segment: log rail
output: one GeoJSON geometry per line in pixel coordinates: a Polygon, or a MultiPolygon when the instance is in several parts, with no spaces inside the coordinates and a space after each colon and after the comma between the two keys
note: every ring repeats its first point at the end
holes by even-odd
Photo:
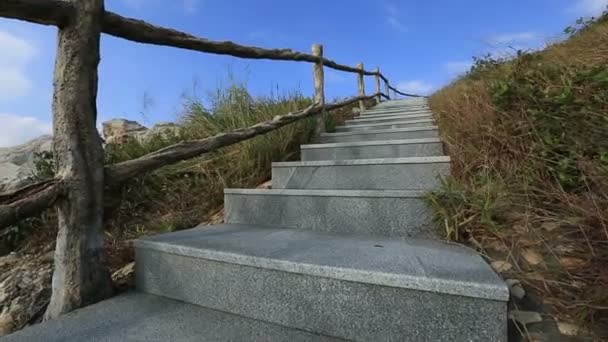
{"type": "Polygon", "coordinates": [[[0,194],[0,232],[26,218],[34,216],[51,207],[55,207],[58,214],[59,231],[55,256],[55,269],[51,302],[46,312],[45,318],[54,318],[63,313],[107,297],[109,293],[109,276],[104,266],[103,233],[103,188],[111,185],[121,183],[133,177],[265,134],[303,119],[319,116],[316,133],[325,132],[324,119],[330,111],[358,103],[361,110],[365,109],[365,100],[390,98],[390,90],[396,95],[419,97],[418,95],[404,93],[390,85],[389,79],[377,68],[373,71],[365,70],[362,62],[355,66],[343,65],[323,56],[323,46],[315,43],[310,54],[287,49],[271,49],[242,45],[229,41],[214,41],[106,11],[103,0],[0,0],[0,17],[57,27],[59,32],[54,76],[53,115],[53,150],[58,170],[56,177],[10,193],[0,194]],[[103,151],[96,127],[97,68],[100,59],[99,42],[102,33],[139,43],[171,47],[241,58],[313,63],[314,100],[311,106],[252,126],[218,134],[204,139],[180,142],[132,160],[110,165],[103,165],[103,151]],[[356,96],[336,103],[325,104],[323,67],[357,74],[358,91],[356,96]],[[365,95],[364,76],[374,76],[376,88],[373,95],[365,95]],[[386,92],[381,91],[381,79],[386,92]]]}

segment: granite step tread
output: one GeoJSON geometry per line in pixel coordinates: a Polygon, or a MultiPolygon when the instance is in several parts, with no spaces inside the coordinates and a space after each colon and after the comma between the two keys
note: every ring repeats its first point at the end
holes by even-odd
{"type": "Polygon", "coordinates": [[[339,189],[352,190],[356,189],[375,190],[432,190],[440,186],[442,179],[450,175],[450,157],[446,156],[389,158],[319,161],[280,162],[272,164],[272,189],[339,189]]]}
{"type": "Polygon", "coordinates": [[[439,138],[427,138],[423,139],[386,140],[355,142],[315,144],[305,145],[301,145],[301,160],[306,161],[329,160],[347,160],[360,159],[383,158],[422,157],[423,156],[441,156],[445,154],[443,150],[443,144],[439,138]]]}
{"type": "Polygon", "coordinates": [[[509,291],[488,265],[473,250],[436,241],[415,240],[405,241],[304,231],[257,225],[235,225],[229,224],[172,233],[136,241],[136,261],[137,287],[142,291],[192,303],[205,307],[294,328],[355,341],[502,341],[506,333],[506,302],[509,291]]]}
{"type": "Polygon", "coordinates": [[[376,123],[381,123],[397,121],[416,120],[427,119],[431,119],[434,117],[429,114],[416,114],[412,115],[399,115],[394,117],[382,118],[357,118],[350,120],[345,120],[345,124],[364,124],[364,125],[376,123]]]}
{"type": "Polygon", "coordinates": [[[381,140],[406,139],[431,138],[435,138],[439,137],[438,126],[423,126],[421,127],[401,128],[393,129],[373,130],[350,132],[324,133],[319,136],[320,142],[328,143],[364,141],[381,140]]]}
{"type": "Polygon", "coordinates": [[[371,117],[387,115],[408,114],[427,113],[431,112],[430,109],[426,108],[422,108],[420,109],[403,109],[399,110],[383,111],[367,111],[361,112],[360,116],[363,117],[371,117]]]}
{"type": "Polygon", "coordinates": [[[336,132],[340,132],[360,130],[388,129],[395,128],[404,128],[420,126],[425,126],[434,125],[435,121],[433,118],[421,118],[423,119],[409,120],[400,120],[383,123],[378,123],[359,125],[348,124],[341,126],[335,126],[336,132]]]}
{"type": "Polygon", "coordinates": [[[507,301],[509,297],[508,288],[491,268],[474,250],[460,245],[422,239],[401,240],[297,230],[253,225],[222,224],[214,226],[204,226],[188,230],[139,239],[134,245],[139,249],[152,249],[173,254],[294,273],[369,284],[487,299],[507,301]]]}
{"type": "Polygon", "coordinates": [[[342,339],[332,338],[211,309],[163,297],[137,292],[131,292],[72,312],[57,319],[41,323],[4,337],[0,337],[1,342],[55,342],[78,341],[113,342],[139,342],[144,341],[155,342],[178,341],[182,342],[223,341],[243,342],[256,341],[303,342],[325,341],[330,342],[345,341],[342,339]]]}
{"type": "Polygon", "coordinates": [[[368,119],[372,118],[376,119],[385,118],[392,118],[402,116],[411,115],[409,116],[420,115],[425,115],[432,116],[432,112],[428,111],[421,111],[417,112],[398,112],[386,114],[364,115],[362,115],[355,119],[368,119]]]}
{"type": "Polygon", "coordinates": [[[235,224],[254,224],[307,230],[402,238],[411,237],[438,238],[439,233],[432,220],[433,216],[424,199],[425,191],[419,190],[346,190],[324,189],[224,189],[225,222],[235,224]]]}

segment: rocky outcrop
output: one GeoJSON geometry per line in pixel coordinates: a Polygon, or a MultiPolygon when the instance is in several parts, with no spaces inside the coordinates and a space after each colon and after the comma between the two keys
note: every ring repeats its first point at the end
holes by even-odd
{"type": "Polygon", "coordinates": [[[113,119],[102,123],[102,132],[106,143],[122,143],[131,138],[133,138],[140,142],[146,142],[155,137],[160,136],[164,138],[171,138],[180,134],[180,127],[174,123],[165,122],[159,123],[149,129],[135,121],[123,119],[113,119]]]}
{"type": "MultiPolygon", "coordinates": [[[[38,153],[51,151],[52,145],[52,136],[48,135],[44,135],[19,146],[0,148],[0,193],[10,192],[31,184],[35,181],[35,154],[38,153]]],[[[155,137],[161,137],[166,139],[170,139],[179,135],[181,130],[180,126],[174,123],[166,122],[159,123],[150,128],[144,126],[135,121],[124,119],[113,119],[102,123],[102,132],[106,143],[122,143],[132,138],[144,143],[155,137]]]]}
{"type": "Polygon", "coordinates": [[[106,143],[119,143],[130,137],[137,137],[144,134],[148,129],[140,124],[138,122],[124,119],[111,119],[113,120],[106,121],[102,123],[102,132],[106,143]]]}
{"type": "Polygon", "coordinates": [[[39,321],[49,301],[51,291],[50,287],[52,274],[52,250],[42,255],[23,255],[11,254],[0,258],[0,336],[7,334],[24,327],[25,325],[39,321]]]}
{"type": "Polygon", "coordinates": [[[52,137],[48,135],[44,135],[19,146],[4,148],[0,148],[0,193],[12,191],[28,185],[35,181],[34,172],[35,168],[34,159],[35,154],[51,150],[52,142],[52,137]]]}

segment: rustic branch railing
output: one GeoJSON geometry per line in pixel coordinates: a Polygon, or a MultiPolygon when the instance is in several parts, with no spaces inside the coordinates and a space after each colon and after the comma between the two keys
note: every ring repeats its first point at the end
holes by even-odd
{"type": "Polygon", "coordinates": [[[53,115],[54,131],[54,154],[58,170],[56,178],[32,185],[9,194],[0,194],[0,228],[12,225],[25,218],[33,216],[52,206],[57,209],[59,230],[55,255],[55,267],[52,296],[45,317],[50,318],[108,296],[110,288],[109,275],[105,265],[102,234],[103,202],[103,191],[106,186],[123,182],[132,177],[264,134],[300,120],[319,115],[317,133],[325,132],[325,117],[329,111],[358,103],[361,110],[365,110],[365,100],[390,98],[390,90],[404,96],[420,96],[402,92],[391,86],[389,80],[377,68],[373,71],[366,71],[361,63],[354,67],[340,64],[324,57],[322,45],[314,44],[311,54],[285,49],[269,49],[241,45],[228,41],[213,41],[105,11],[104,0],[1,0],[0,5],[0,17],[17,19],[39,24],[56,26],[59,30],[57,54],[54,75],[53,115]],[[100,57],[99,45],[101,33],[141,43],[159,45],[242,58],[308,62],[313,64],[314,104],[305,109],[277,117],[271,120],[199,140],[181,142],[132,160],[112,165],[103,165],[103,151],[96,127],[97,70],[100,57]],[[357,74],[358,96],[337,103],[325,104],[323,67],[357,74]],[[364,76],[375,76],[376,94],[365,96],[364,76]],[[384,81],[386,94],[382,93],[380,80],[384,81]]]}

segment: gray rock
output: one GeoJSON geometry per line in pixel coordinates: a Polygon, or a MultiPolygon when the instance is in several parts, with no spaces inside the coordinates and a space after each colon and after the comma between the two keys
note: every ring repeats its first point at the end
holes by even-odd
{"type": "Polygon", "coordinates": [[[44,135],[21,145],[5,148],[0,148],[0,193],[13,191],[31,184],[35,181],[34,176],[35,167],[34,162],[34,154],[43,152],[50,151],[52,146],[52,136],[48,135],[44,135]]]}
{"type": "Polygon", "coordinates": [[[510,293],[512,297],[517,299],[520,300],[524,298],[526,294],[525,290],[522,285],[520,281],[515,279],[508,279],[505,281],[509,288],[510,293]]]}

